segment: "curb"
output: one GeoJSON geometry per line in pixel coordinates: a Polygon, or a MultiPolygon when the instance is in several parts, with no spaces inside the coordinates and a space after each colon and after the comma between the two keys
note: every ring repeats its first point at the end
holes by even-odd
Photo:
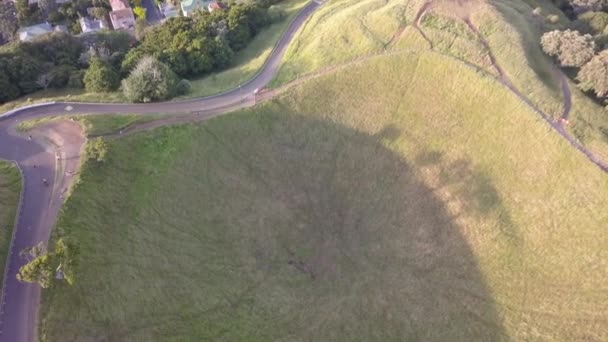
{"type": "Polygon", "coordinates": [[[47,102],[39,103],[21,107],[16,108],[8,111],[2,114],[0,114],[0,119],[3,119],[11,117],[18,114],[22,111],[28,109],[40,107],[53,105],[57,103],[56,101],[50,101],[52,102],[47,102]]]}
{"type": "MultiPolygon", "coordinates": [[[[17,168],[21,177],[22,182],[21,187],[20,196],[18,205],[12,234],[11,239],[7,253],[7,257],[4,272],[2,283],[2,288],[0,296],[0,329],[2,324],[2,320],[1,319],[4,313],[5,297],[5,293],[8,276],[10,262],[13,255],[13,247],[17,230],[21,216],[22,212],[22,207],[24,199],[25,187],[26,180],[23,171],[18,163],[14,160],[10,160],[0,159],[4,161],[13,163],[17,168]]],[[[2,330],[0,330],[0,335],[2,334],[2,330]]]]}

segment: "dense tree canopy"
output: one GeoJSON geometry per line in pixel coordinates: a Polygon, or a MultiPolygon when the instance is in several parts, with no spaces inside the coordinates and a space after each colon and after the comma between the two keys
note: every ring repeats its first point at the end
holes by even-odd
{"type": "Polygon", "coordinates": [[[138,47],[129,51],[123,63],[122,72],[130,71],[144,55],[152,56],[165,63],[177,74],[183,77],[190,77],[205,74],[215,69],[222,68],[229,64],[233,51],[243,48],[258,31],[269,22],[266,9],[256,4],[239,4],[231,6],[228,11],[199,12],[190,17],[180,17],[172,18],[165,23],[148,32],[138,47]]]}
{"type": "Polygon", "coordinates": [[[544,52],[551,56],[555,56],[559,61],[562,66],[569,67],[580,67],[590,60],[594,56],[595,50],[595,43],[592,36],[588,34],[582,35],[578,31],[568,30],[563,31],[556,30],[543,34],[541,44],[544,52]]]}
{"type": "Polygon", "coordinates": [[[29,93],[45,87],[45,86],[58,87],[65,85],[64,80],[70,76],[64,75],[78,68],[78,60],[82,50],[82,46],[75,37],[62,33],[55,33],[41,37],[33,42],[18,43],[0,53],[0,98],[0,102],[8,101],[23,94],[29,93]]]}
{"type": "Polygon", "coordinates": [[[580,82],[579,87],[585,91],[593,91],[597,96],[602,97],[608,95],[608,50],[604,50],[597,55],[581,68],[577,75],[577,80],[580,82]]]}
{"type": "Polygon", "coordinates": [[[107,92],[117,89],[120,80],[119,76],[113,69],[111,65],[99,58],[93,58],[90,62],[90,64],[84,76],[84,82],[86,90],[90,92],[107,92]]]}
{"type": "Polygon", "coordinates": [[[140,60],[129,76],[122,81],[122,89],[127,99],[134,102],[149,102],[157,100],[164,100],[176,94],[177,85],[179,80],[175,74],[168,66],[152,57],[146,56],[140,60]]]}

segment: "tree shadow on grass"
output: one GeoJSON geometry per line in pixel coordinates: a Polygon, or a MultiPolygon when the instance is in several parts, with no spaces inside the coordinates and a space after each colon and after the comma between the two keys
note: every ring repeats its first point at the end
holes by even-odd
{"type": "MultiPolygon", "coordinates": [[[[296,115],[277,101],[248,112],[221,117],[199,126],[188,151],[181,151],[166,179],[158,185],[155,209],[168,208],[167,214],[144,215],[121,227],[120,233],[129,237],[123,245],[104,246],[102,255],[120,253],[120,249],[134,249],[130,242],[164,241],[153,248],[138,248],[137,257],[129,261],[138,276],[126,283],[105,275],[103,279],[80,279],[78,298],[94,298],[98,287],[112,289],[113,295],[104,297],[104,307],[130,308],[116,316],[85,310],[79,311],[78,325],[70,324],[75,312],[63,322],[57,314],[45,323],[48,337],[61,336],[66,340],[100,339],[113,340],[214,340],[367,341],[491,341],[508,340],[491,294],[485,284],[476,259],[454,218],[433,189],[418,180],[412,161],[387,149],[380,141],[398,139],[398,129],[385,130],[381,139],[312,115],[296,115]],[[159,265],[159,270],[139,268],[136,260],[145,260],[146,265],[159,265]],[[137,289],[136,295],[120,295],[137,289]],[[162,296],[154,290],[162,287],[162,296]]],[[[479,201],[477,210],[483,210],[497,201],[497,196],[479,201]]],[[[457,171],[462,178],[476,178],[468,166],[457,171]]],[[[418,156],[436,163],[443,157],[438,153],[418,156]]],[[[478,190],[486,194],[492,182],[486,178],[478,190]]],[[[109,274],[101,262],[97,259],[96,274],[109,274]]],[[[87,267],[86,250],[83,254],[82,267],[87,267]]],[[[157,138],[152,133],[140,144],[157,138]]],[[[129,160],[117,160],[118,165],[129,165],[129,160]]]]}
{"type": "MultiPolygon", "coordinates": [[[[257,112],[220,118],[205,125],[201,142],[221,157],[212,160],[203,154],[201,161],[212,168],[203,177],[212,177],[215,201],[200,203],[200,210],[213,218],[215,225],[223,227],[224,234],[234,239],[228,250],[206,249],[199,255],[206,263],[231,257],[239,265],[236,269],[220,271],[222,279],[228,279],[237,300],[214,315],[193,314],[192,319],[207,327],[208,337],[233,339],[239,334],[268,340],[369,341],[407,340],[440,341],[503,340],[507,339],[475,258],[452,217],[431,189],[417,179],[409,162],[386,148],[373,136],[330,122],[274,111],[270,105],[257,112]],[[254,288],[244,286],[256,283],[254,288]]],[[[189,186],[177,189],[186,199],[205,189],[189,186]]],[[[494,198],[479,201],[477,209],[484,210],[498,200],[494,198]]],[[[486,193],[491,181],[487,177],[479,186],[479,191],[486,193]]],[[[464,166],[460,171],[462,177],[476,177],[464,166]]],[[[385,134],[394,140],[400,133],[394,128],[385,134]]],[[[217,268],[207,276],[219,276],[217,268]]]]}
{"type": "Polygon", "coordinates": [[[542,51],[540,45],[540,37],[543,32],[540,21],[544,20],[544,16],[539,18],[532,14],[533,8],[529,4],[525,3],[520,6],[512,4],[507,1],[491,2],[491,4],[498,12],[502,14],[503,19],[515,29],[520,36],[520,41],[524,49],[523,53],[529,66],[543,83],[548,88],[554,91],[560,91],[559,81],[555,76],[555,74],[551,68],[552,61],[542,51]]]}

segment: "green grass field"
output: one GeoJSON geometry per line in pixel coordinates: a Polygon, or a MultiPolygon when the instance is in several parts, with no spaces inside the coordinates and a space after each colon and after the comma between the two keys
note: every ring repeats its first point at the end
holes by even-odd
{"type": "Polygon", "coordinates": [[[0,249],[0,284],[3,283],[4,270],[9,250],[10,243],[12,236],[21,189],[21,176],[17,168],[13,163],[5,161],[0,161],[0,249]]]}
{"type": "Polygon", "coordinates": [[[40,332],[44,341],[135,341],[268,340],[363,341],[419,340],[423,341],[574,340],[602,341],[607,339],[605,300],[608,293],[607,236],[608,177],[555,134],[514,96],[489,77],[439,53],[419,51],[376,57],[309,81],[256,108],[219,117],[204,123],[169,127],[110,141],[109,159],[103,164],[85,163],[79,183],[61,213],[54,236],[70,236],[80,243],[81,261],[74,287],[58,285],[44,293],[40,332]]]}
{"type": "MultiPolygon", "coordinates": [[[[559,14],[562,25],[568,23],[559,10],[549,0],[497,0],[493,1],[464,1],[464,6],[458,6],[451,2],[437,2],[422,20],[421,27],[432,42],[434,51],[470,62],[493,74],[488,55],[478,38],[471,34],[458,17],[466,15],[486,39],[498,63],[515,86],[538,107],[556,120],[563,111],[563,96],[550,58],[544,55],[539,44],[544,24],[547,30],[556,27],[531,14],[535,7],[542,7],[544,16],[559,14]]],[[[273,82],[274,87],[287,83],[303,76],[370,55],[405,49],[428,49],[428,45],[411,30],[406,30],[407,34],[390,44],[391,37],[401,28],[411,26],[415,16],[424,1],[380,0],[338,0],[329,2],[314,15],[289,48],[278,75],[273,82]],[[412,44],[413,37],[417,43],[412,44]]],[[[572,106],[569,130],[581,143],[591,149],[604,160],[608,160],[608,115],[605,109],[599,106],[577,89],[574,83],[570,82],[572,93],[572,106]]]]}

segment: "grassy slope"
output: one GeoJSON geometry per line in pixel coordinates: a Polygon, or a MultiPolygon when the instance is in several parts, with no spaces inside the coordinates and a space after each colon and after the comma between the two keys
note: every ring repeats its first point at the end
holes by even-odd
{"type": "Polygon", "coordinates": [[[0,249],[0,284],[2,284],[4,273],[4,269],[12,235],[21,188],[21,177],[17,168],[14,164],[4,161],[0,161],[0,249]]]}
{"type": "MultiPolygon", "coordinates": [[[[273,84],[280,85],[306,74],[321,70],[325,67],[349,61],[362,55],[382,53],[393,49],[412,48],[407,41],[402,40],[390,46],[385,46],[397,28],[411,23],[423,1],[337,0],[329,3],[311,18],[310,22],[298,36],[288,51],[279,74],[273,84]]],[[[515,86],[541,109],[557,119],[562,113],[562,93],[552,67],[553,62],[543,54],[539,42],[542,33],[540,19],[532,16],[532,9],[538,6],[543,8],[543,16],[561,13],[548,1],[540,0],[510,1],[495,0],[475,3],[470,13],[471,21],[478,27],[490,45],[497,60],[515,86]]],[[[493,74],[487,55],[478,41],[461,23],[447,17],[454,8],[449,2],[443,2],[423,19],[422,27],[433,42],[435,50],[476,64],[493,74]]],[[[583,144],[608,161],[608,116],[603,108],[594,103],[570,83],[572,91],[571,131],[583,144]]]]}
{"type": "MultiPolygon", "coordinates": [[[[309,0],[286,0],[274,6],[273,11],[282,11],[285,15],[284,19],[264,29],[250,42],[246,48],[237,53],[232,64],[227,70],[198,79],[192,80],[192,92],[175,100],[199,97],[216,94],[233,88],[251,78],[261,67],[290,21],[309,0]]],[[[0,105],[0,113],[24,105],[43,102],[54,101],[108,102],[127,102],[121,92],[107,93],[87,93],[81,90],[69,89],[54,90],[42,91],[27,95],[22,98],[0,105]]]]}
{"type": "Polygon", "coordinates": [[[112,141],[109,161],[103,165],[85,164],[78,186],[61,215],[56,233],[73,235],[81,242],[82,262],[77,284],[70,288],[60,286],[44,293],[42,332],[47,341],[88,339],[131,340],[400,340],[405,336],[422,340],[497,340],[508,337],[518,340],[605,340],[608,336],[604,306],[608,274],[606,266],[608,178],[555,135],[522,104],[492,80],[436,53],[408,53],[376,58],[294,88],[283,97],[252,110],[216,118],[204,124],[171,127],[112,141]]]}

